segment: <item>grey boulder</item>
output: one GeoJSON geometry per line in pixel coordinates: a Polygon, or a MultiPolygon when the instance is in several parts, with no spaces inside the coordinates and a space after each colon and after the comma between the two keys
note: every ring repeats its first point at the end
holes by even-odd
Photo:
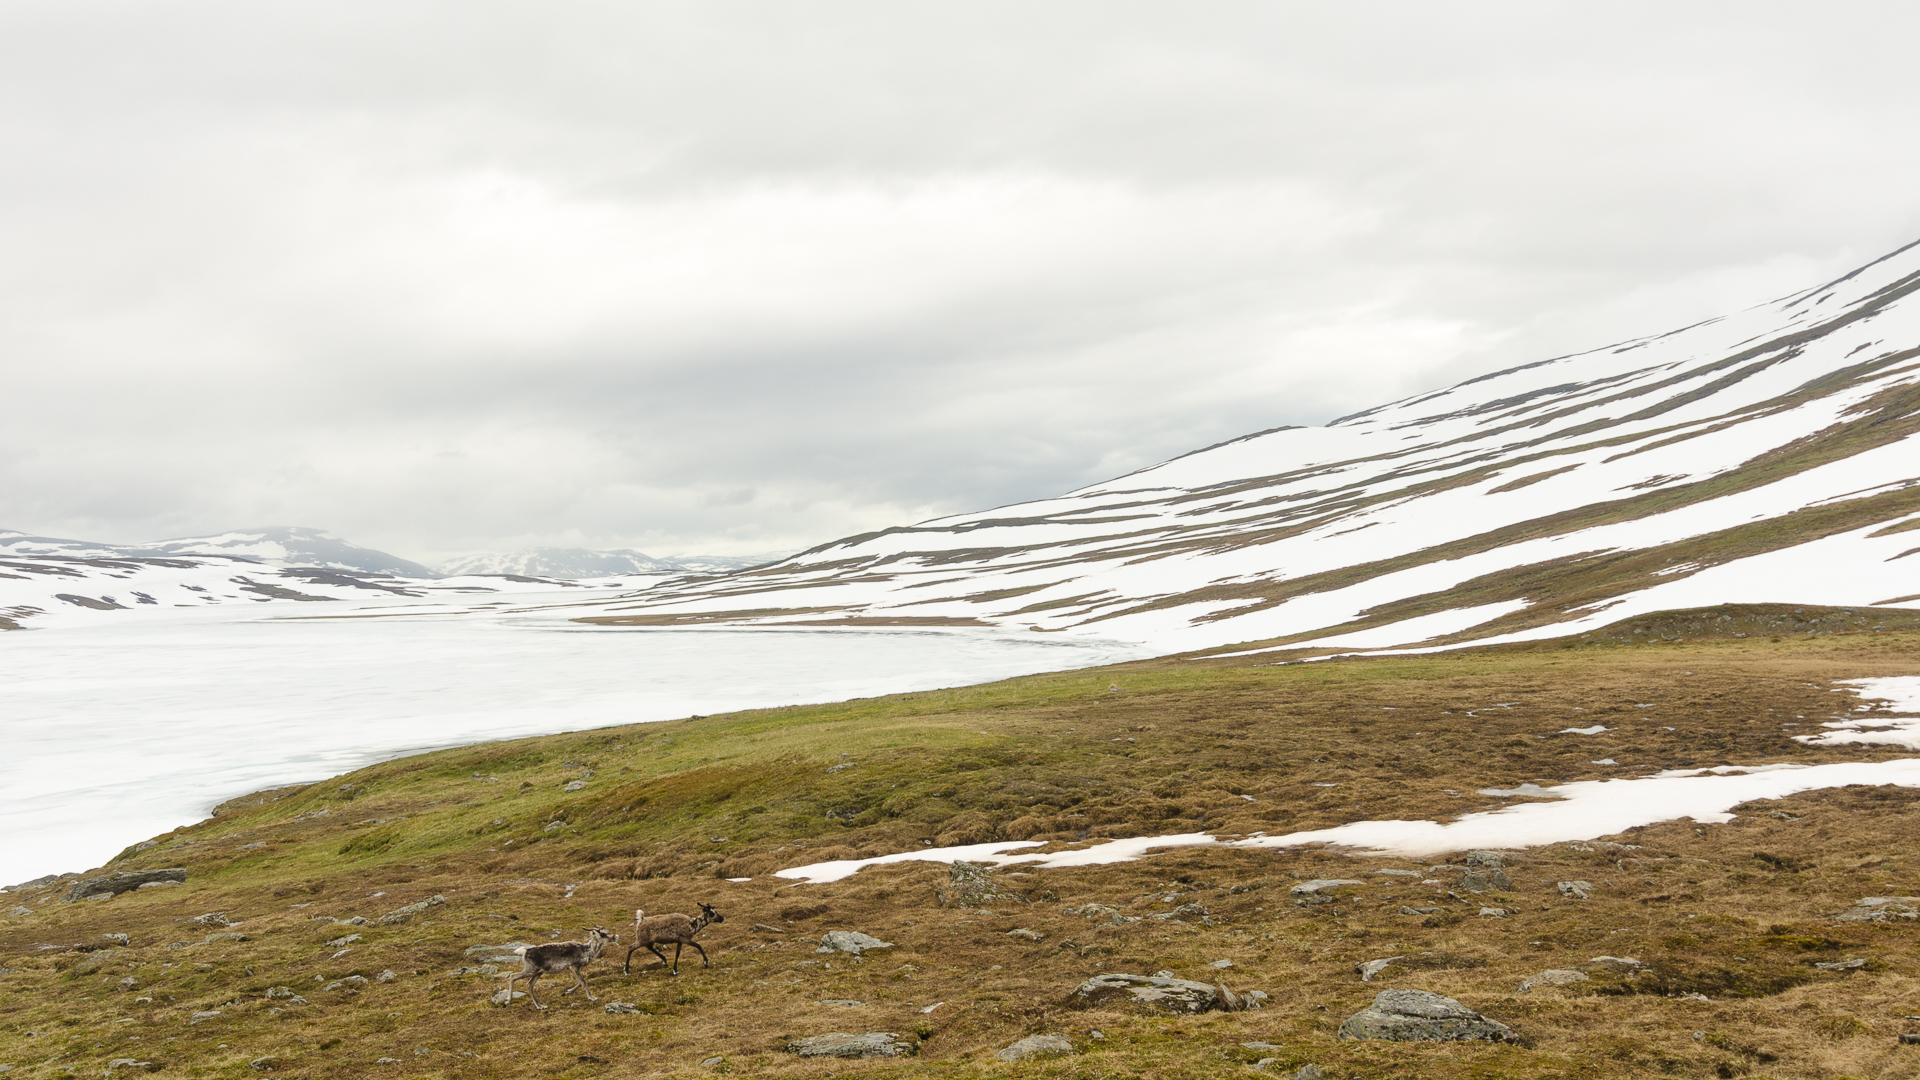
{"type": "Polygon", "coordinates": [[[1050,1057],[1073,1053],[1072,1043],[1064,1036],[1056,1034],[1042,1034],[1021,1039],[997,1052],[995,1056],[999,1061],[1016,1062],[1035,1058],[1050,1057]]]}
{"type": "Polygon", "coordinates": [[[1370,1006],[1346,1020],[1339,1028],[1338,1035],[1343,1040],[1516,1042],[1519,1038],[1508,1026],[1487,1018],[1452,999],[1432,992],[1404,989],[1381,991],[1370,1006]]]}
{"type": "Polygon", "coordinates": [[[802,1057],[872,1058],[912,1055],[915,1051],[912,1043],[903,1040],[899,1034],[889,1032],[853,1033],[834,1032],[794,1040],[788,1044],[787,1050],[802,1057]]]}

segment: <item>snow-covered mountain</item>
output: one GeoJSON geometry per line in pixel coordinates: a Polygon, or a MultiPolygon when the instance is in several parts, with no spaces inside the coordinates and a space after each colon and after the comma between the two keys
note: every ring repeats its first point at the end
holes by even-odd
{"type": "Polygon", "coordinates": [[[495,611],[504,603],[541,603],[546,597],[596,589],[629,593],[661,579],[659,573],[605,575],[591,580],[525,575],[486,577],[441,576],[407,560],[349,543],[315,528],[270,528],[128,546],[0,532],[0,631],[124,618],[137,611],[152,615],[242,605],[279,605],[280,613],[317,611],[303,606],[321,600],[392,610],[398,606],[420,611],[495,611]]]}
{"type": "Polygon", "coordinates": [[[708,623],[885,625],[988,624],[1152,642],[1169,651],[1252,643],[1364,647],[1565,634],[1644,612],[1738,601],[1917,606],[1920,599],[1920,395],[1920,247],[1912,245],[1841,278],[1727,318],[1495,373],[1308,429],[1270,430],[1054,498],[851,537],[715,582],[670,582],[631,598],[598,600],[586,617],[612,624],[708,623]]]}
{"type": "Polygon", "coordinates": [[[568,579],[598,578],[617,575],[690,573],[725,573],[774,561],[780,556],[685,556],[660,559],[632,549],[595,550],[576,548],[536,547],[505,553],[481,553],[455,558],[434,568],[440,576],[513,575],[568,579]]]}
{"type": "Polygon", "coordinates": [[[301,566],[426,578],[436,576],[423,565],[369,548],[359,547],[320,529],[282,526],[243,530],[206,536],[182,538],[143,545],[120,545],[36,536],[0,529],[0,554],[23,556],[59,556],[71,558],[145,558],[214,554],[269,566],[301,566]]]}

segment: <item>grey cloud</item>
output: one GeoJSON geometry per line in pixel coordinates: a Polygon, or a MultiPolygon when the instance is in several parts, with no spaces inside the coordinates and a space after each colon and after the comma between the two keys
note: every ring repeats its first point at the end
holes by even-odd
{"type": "Polygon", "coordinates": [[[1315,422],[1482,371],[1670,328],[1786,292],[1920,235],[1912,188],[1920,105],[1904,56],[1920,15],[1898,5],[1701,7],[1546,4],[1179,5],[1103,2],[1049,4],[181,4],[89,3],[0,9],[0,232],[0,368],[11,402],[0,436],[0,526],[126,542],[280,521],[315,525],[419,559],[530,542],[748,551],[793,547],[910,518],[1043,496],[1262,427],[1315,422]]]}

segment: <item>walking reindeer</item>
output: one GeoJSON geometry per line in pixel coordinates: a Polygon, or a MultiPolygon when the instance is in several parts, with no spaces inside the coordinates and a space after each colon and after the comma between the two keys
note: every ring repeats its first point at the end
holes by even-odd
{"type": "Polygon", "coordinates": [[[519,948],[514,951],[523,958],[522,970],[506,975],[506,1001],[510,1004],[515,980],[526,978],[525,991],[535,1009],[545,1010],[547,1006],[540,1004],[533,996],[534,984],[541,975],[572,972],[576,985],[565,989],[562,994],[570,994],[576,989],[585,990],[588,1001],[598,1001],[586,984],[582,969],[600,956],[606,947],[619,945],[618,935],[598,927],[588,929],[587,941],[581,942],[556,942],[519,948]]]}
{"type": "Polygon", "coordinates": [[[699,903],[701,913],[697,918],[677,913],[646,917],[643,909],[635,912],[635,940],[623,962],[623,973],[630,973],[631,954],[643,947],[654,953],[675,976],[683,947],[691,945],[700,953],[704,966],[711,967],[710,961],[702,946],[693,937],[709,924],[724,922],[724,917],[708,904],[699,903]],[[657,946],[672,943],[677,947],[671,965],[657,946]]]}

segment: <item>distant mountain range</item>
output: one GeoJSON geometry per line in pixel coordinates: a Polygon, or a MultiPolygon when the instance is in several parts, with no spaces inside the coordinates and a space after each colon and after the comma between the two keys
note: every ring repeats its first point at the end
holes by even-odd
{"type": "Polygon", "coordinates": [[[547,547],[530,548],[504,554],[484,553],[462,556],[433,568],[377,550],[358,546],[320,529],[282,526],[245,530],[138,545],[122,545],[32,535],[0,529],[0,555],[82,558],[146,558],[214,554],[275,567],[316,567],[425,579],[477,575],[509,575],[563,579],[578,579],[641,574],[725,573],[774,561],[780,556],[682,556],[660,559],[629,549],[599,550],[547,547]]]}
{"type": "Polygon", "coordinates": [[[569,579],[580,579],[620,575],[694,572],[723,573],[776,561],[780,556],[687,556],[659,559],[631,549],[596,550],[575,548],[535,547],[504,554],[484,553],[460,557],[438,565],[434,572],[443,577],[474,575],[513,575],[569,579]]]}
{"type": "Polygon", "coordinates": [[[426,578],[438,576],[426,566],[373,549],[359,547],[319,529],[298,527],[270,527],[136,545],[121,545],[29,535],[0,529],[0,554],[100,558],[168,557],[199,554],[222,555],[270,566],[301,566],[426,578]]]}
{"type": "Polygon", "coordinates": [[[0,531],[0,631],[94,617],[90,612],[213,607],[243,603],[342,601],[391,603],[398,597],[454,602],[494,594],[509,596],[584,589],[629,591],[679,576],[711,577],[768,561],[764,558],[699,556],[657,560],[636,551],[537,548],[505,555],[473,555],[433,569],[374,549],[357,546],[321,530],[298,527],[272,527],[135,545],[121,545],[0,531]]]}

